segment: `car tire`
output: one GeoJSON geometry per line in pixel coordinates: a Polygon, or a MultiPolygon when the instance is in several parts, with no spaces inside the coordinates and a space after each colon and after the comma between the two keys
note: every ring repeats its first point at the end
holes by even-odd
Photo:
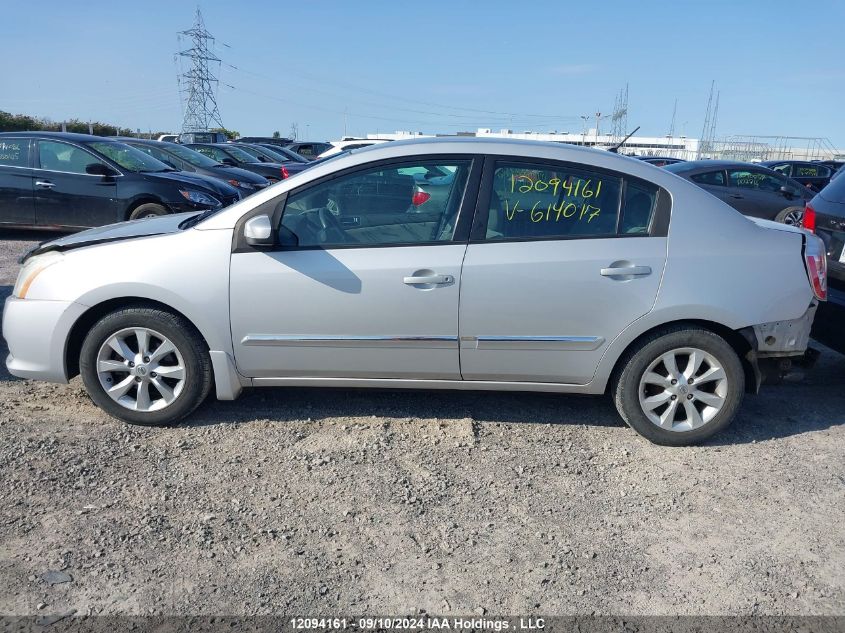
{"type": "Polygon", "coordinates": [[[118,310],[102,317],[91,329],[83,341],[79,366],[85,388],[95,404],[112,416],[133,424],[147,426],[163,426],[172,424],[193,412],[208,396],[213,382],[211,364],[207,346],[193,325],[180,316],[159,309],[136,306],[118,310]]]}
{"type": "Polygon", "coordinates": [[[133,209],[129,216],[129,220],[136,220],[144,218],[160,216],[166,215],[170,213],[168,209],[162,205],[155,203],[144,203],[133,209]]]}
{"type": "Polygon", "coordinates": [[[803,221],[804,207],[789,207],[778,213],[774,220],[777,222],[795,226],[803,226],[803,221]]]}
{"type": "Polygon", "coordinates": [[[619,368],[611,387],[616,408],[625,422],[642,436],[657,444],[667,446],[685,446],[699,443],[727,427],[733,419],[741,403],[745,388],[745,373],[739,356],[726,340],[712,331],[692,326],[679,325],[660,330],[646,337],[630,350],[620,362],[619,368]]]}

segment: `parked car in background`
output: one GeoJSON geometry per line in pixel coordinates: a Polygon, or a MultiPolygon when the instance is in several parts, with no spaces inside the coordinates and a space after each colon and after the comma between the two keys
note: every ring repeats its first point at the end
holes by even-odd
{"type": "Polygon", "coordinates": [[[325,142],[292,141],[292,142],[285,144],[285,147],[310,160],[314,160],[319,157],[322,153],[331,148],[332,144],[325,142]]]}
{"type": "Polygon", "coordinates": [[[801,226],[805,204],[814,194],[798,182],[763,166],[748,163],[714,160],[698,160],[667,165],[665,169],[696,184],[736,209],[744,215],[777,221],[786,224],[801,226]]]}
{"type": "Polygon", "coordinates": [[[649,156],[644,156],[636,155],[634,157],[645,162],[652,164],[656,166],[661,167],[668,165],[678,163],[687,162],[683,159],[669,157],[649,156]]]}
{"type": "Polygon", "coordinates": [[[845,160],[839,159],[832,159],[828,160],[811,161],[825,166],[831,169],[833,173],[839,172],[845,163],[845,160]]]}
{"type": "Polygon", "coordinates": [[[308,163],[312,161],[285,147],[278,145],[274,145],[262,143],[253,143],[253,144],[271,151],[278,154],[287,160],[302,163],[308,163]]]}
{"type": "Polygon", "coordinates": [[[228,141],[228,137],[224,133],[218,132],[189,132],[180,134],[178,139],[180,143],[224,143],[228,141]]]}
{"type": "Polygon", "coordinates": [[[310,166],[310,161],[301,162],[292,160],[287,157],[257,145],[244,143],[234,143],[233,145],[237,147],[261,161],[266,163],[281,164],[283,179],[302,171],[310,166]]]}
{"type": "Polygon", "coordinates": [[[122,224],[46,243],[27,255],[2,316],[11,375],[63,383],[78,372],[93,401],[110,414],[138,425],[168,424],[193,412],[213,388],[220,399],[235,399],[245,386],[312,386],[610,393],[622,418],[644,437],[666,446],[698,443],[730,424],[746,391],[755,391],[766,372],[803,356],[817,303],[826,293],[822,240],[797,228],[744,218],[695,186],[665,171],[607,152],[552,143],[467,139],[427,139],[386,144],[330,159],[227,210],[122,224]],[[418,175],[450,179],[443,196],[424,214],[408,209],[418,175]],[[141,261],[131,270],[114,262],[141,261]]]}
{"type": "Polygon", "coordinates": [[[215,178],[223,181],[239,190],[243,196],[250,195],[270,184],[268,180],[262,176],[246,170],[220,163],[182,144],[170,143],[124,137],[115,138],[146,153],[174,168],[182,171],[191,172],[215,178]]]}
{"type": "Polygon", "coordinates": [[[240,137],[236,139],[238,142],[253,143],[265,143],[283,146],[295,142],[295,140],[293,139],[281,137],[274,137],[240,137]]]}
{"type": "Polygon", "coordinates": [[[287,177],[288,173],[282,164],[261,162],[258,158],[229,143],[210,144],[196,143],[190,143],[186,146],[195,150],[222,164],[240,168],[262,176],[272,183],[277,182],[287,177]]]}
{"type": "Polygon", "coordinates": [[[318,158],[325,158],[330,157],[336,154],[374,145],[388,142],[387,140],[381,139],[349,139],[351,140],[332,141],[329,145],[323,152],[319,154],[318,158]]]}
{"type": "Polygon", "coordinates": [[[827,301],[821,304],[813,326],[812,337],[840,352],[845,354],[845,178],[839,177],[834,179],[806,205],[804,220],[804,228],[818,236],[824,243],[827,255],[828,295],[827,301]]]}
{"type": "Polygon", "coordinates": [[[774,170],[781,174],[794,180],[816,192],[824,188],[830,180],[833,170],[827,166],[817,163],[806,161],[764,161],[760,164],[774,170]]]}
{"type": "Polygon", "coordinates": [[[109,138],[79,134],[52,132],[0,132],[0,224],[64,230],[98,226],[120,221],[196,210],[219,209],[241,199],[237,189],[217,179],[179,171],[128,145],[109,138]]]}

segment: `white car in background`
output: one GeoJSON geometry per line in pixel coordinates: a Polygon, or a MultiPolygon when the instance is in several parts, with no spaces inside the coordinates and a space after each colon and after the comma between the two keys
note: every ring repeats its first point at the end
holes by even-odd
{"type": "Polygon", "coordinates": [[[214,388],[218,399],[234,400],[245,386],[311,386],[530,391],[611,395],[622,418],[640,434],[661,445],[698,443],[731,423],[746,391],[756,392],[763,376],[804,355],[817,303],[826,297],[826,252],[820,239],[795,227],[745,217],[694,184],[644,162],[606,152],[553,143],[470,139],[428,139],[387,143],[330,159],[218,212],[183,214],[101,227],[42,244],[27,255],[2,317],[10,373],[20,377],[64,383],[79,372],[92,400],[110,414],[134,424],[165,425],[189,415],[214,388]],[[411,202],[428,180],[440,189],[416,210],[411,202]]]}

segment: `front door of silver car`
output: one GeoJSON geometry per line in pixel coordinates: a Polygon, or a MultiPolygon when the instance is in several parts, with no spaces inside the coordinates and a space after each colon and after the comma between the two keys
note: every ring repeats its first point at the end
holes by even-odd
{"type": "Polygon", "coordinates": [[[668,194],[652,184],[620,174],[572,164],[489,159],[475,224],[462,271],[460,315],[461,364],[463,379],[547,382],[585,384],[591,380],[608,345],[629,325],[652,309],[666,260],[668,207],[662,217],[656,209],[669,206],[668,194]]]}
{"type": "Polygon", "coordinates": [[[421,157],[409,161],[381,163],[313,182],[265,205],[278,229],[278,245],[268,250],[236,249],[231,260],[231,323],[236,363],[240,373],[253,378],[297,376],[308,377],[460,379],[458,344],[458,308],[461,267],[467,241],[455,232],[461,205],[469,205],[464,196],[473,161],[465,157],[421,157]],[[447,193],[410,213],[417,187],[409,172],[416,168],[439,168],[455,174],[447,193]]]}

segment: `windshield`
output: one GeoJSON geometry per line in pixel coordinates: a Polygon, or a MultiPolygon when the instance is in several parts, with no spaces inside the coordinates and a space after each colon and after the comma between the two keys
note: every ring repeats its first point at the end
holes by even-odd
{"type": "Polygon", "coordinates": [[[192,149],[176,144],[168,144],[164,150],[180,158],[193,166],[204,168],[216,167],[220,166],[220,163],[192,149]]]}
{"type": "Polygon", "coordinates": [[[105,156],[116,163],[121,167],[129,171],[136,172],[152,172],[175,171],[164,163],[135,148],[122,143],[114,142],[93,142],[88,144],[92,149],[105,156]]]}
{"type": "Polygon", "coordinates": [[[270,156],[268,153],[265,153],[256,148],[249,146],[241,145],[236,148],[260,160],[264,158],[275,160],[275,157],[270,156]]]}

